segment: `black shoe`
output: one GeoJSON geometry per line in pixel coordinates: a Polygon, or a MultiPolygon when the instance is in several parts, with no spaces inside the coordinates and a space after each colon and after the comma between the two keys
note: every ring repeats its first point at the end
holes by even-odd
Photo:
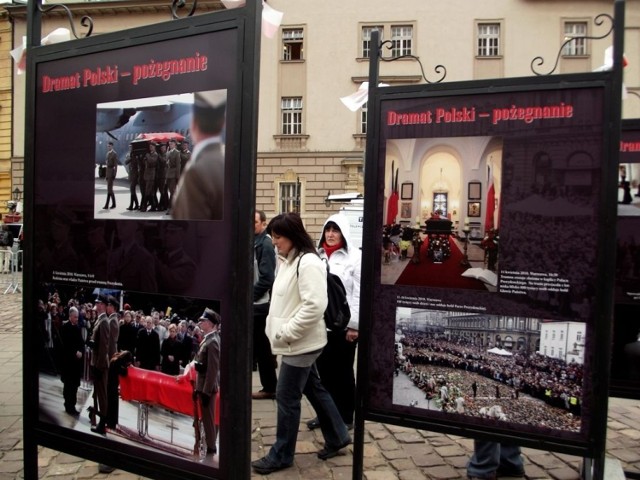
{"type": "Polygon", "coordinates": [[[92,432],[104,435],[106,434],[106,429],[104,425],[97,425],[99,426],[91,427],[91,430],[92,432]]]}
{"type": "Polygon", "coordinates": [[[134,210],[134,207],[130,206],[126,208],[127,211],[131,211],[134,210]]]}
{"type": "Polygon", "coordinates": [[[105,205],[104,207],[103,205],[103,210],[109,210],[109,207],[105,205]]]}
{"type": "Polygon", "coordinates": [[[215,455],[217,453],[217,449],[215,448],[207,448],[207,452],[205,452],[209,455],[210,454],[215,455]]]}
{"type": "Polygon", "coordinates": [[[277,465],[272,463],[266,456],[262,458],[251,463],[254,472],[265,475],[290,467],[292,465],[277,465]]]}
{"type": "Polygon", "coordinates": [[[94,407],[90,406],[87,409],[91,425],[94,426],[96,425],[96,413],[94,407]]]}
{"type": "Polygon", "coordinates": [[[313,430],[318,428],[320,427],[320,423],[318,417],[316,417],[311,420],[307,421],[306,424],[309,430],[313,430]]]}
{"type": "Polygon", "coordinates": [[[112,473],[114,470],[115,472],[115,467],[112,467],[108,465],[104,464],[99,464],[99,473],[112,473]]]}
{"type": "Polygon", "coordinates": [[[69,409],[65,409],[65,412],[70,415],[75,417],[79,417],[80,413],[74,408],[67,408],[69,409]]]}
{"type": "Polygon", "coordinates": [[[499,467],[498,466],[497,472],[496,472],[499,477],[504,477],[521,478],[525,476],[525,472],[524,469],[516,470],[499,467]]]}
{"type": "Polygon", "coordinates": [[[344,448],[349,445],[353,441],[349,436],[348,439],[338,446],[332,447],[325,446],[324,448],[317,453],[317,457],[322,460],[326,460],[334,457],[339,455],[340,450],[344,448]]]}

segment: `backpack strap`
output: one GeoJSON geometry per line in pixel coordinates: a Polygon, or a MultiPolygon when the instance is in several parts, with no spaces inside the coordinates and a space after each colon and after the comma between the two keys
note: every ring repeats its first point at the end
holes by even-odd
{"type": "Polygon", "coordinates": [[[297,258],[299,258],[296,269],[296,275],[299,279],[299,268],[301,260],[301,258],[308,252],[306,252],[304,253],[297,258]]]}

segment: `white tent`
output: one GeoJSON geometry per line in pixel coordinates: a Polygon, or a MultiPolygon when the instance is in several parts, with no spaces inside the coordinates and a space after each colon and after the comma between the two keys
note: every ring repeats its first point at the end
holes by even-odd
{"type": "Polygon", "coordinates": [[[489,353],[492,353],[497,355],[506,356],[512,356],[512,353],[504,349],[500,349],[500,348],[495,347],[486,351],[489,353]]]}

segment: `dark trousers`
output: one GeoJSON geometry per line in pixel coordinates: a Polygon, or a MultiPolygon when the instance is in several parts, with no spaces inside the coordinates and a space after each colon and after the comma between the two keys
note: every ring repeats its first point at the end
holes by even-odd
{"type": "Polygon", "coordinates": [[[108,371],[107,369],[98,369],[94,367],[93,370],[93,376],[94,390],[93,394],[94,402],[97,403],[97,413],[106,420],[106,415],[108,411],[108,398],[107,393],[108,371]]]}
{"type": "Polygon", "coordinates": [[[211,397],[207,406],[201,405],[203,427],[205,432],[205,438],[208,449],[216,450],[216,445],[217,431],[215,423],[215,406],[216,394],[214,393],[211,397]]]}
{"type": "Polygon", "coordinates": [[[80,378],[76,379],[64,378],[63,389],[64,406],[66,411],[74,410],[77,402],[77,391],[79,387],[80,383],[80,378]]]}
{"type": "Polygon", "coordinates": [[[112,201],[111,208],[113,208],[116,206],[115,201],[115,197],[113,187],[114,182],[115,178],[112,178],[107,180],[107,200],[106,198],[105,208],[109,208],[109,203],[110,199],[112,201]]]}
{"type": "Polygon", "coordinates": [[[353,368],[355,357],[356,343],[346,341],[346,332],[339,332],[327,331],[328,342],[319,358],[316,362],[322,383],[326,390],[330,393],[343,420],[347,424],[352,424],[354,420],[355,398],[355,378],[353,368]]]}
{"type": "Polygon", "coordinates": [[[139,203],[136,191],[137,181],[132,181],[130,185],[130,208],[139,208],[139,203]]]}
{"type": "Polygon", "coordinates": [[[266,319],[269,307],[268,303],[264,304],[254,305],[254,360],[258,366],[260,382],[264,391],[271,393],[275,393],[277,384],[276,367],[276,356],[272,354],[270,343],[265,333],[266,319]]]}

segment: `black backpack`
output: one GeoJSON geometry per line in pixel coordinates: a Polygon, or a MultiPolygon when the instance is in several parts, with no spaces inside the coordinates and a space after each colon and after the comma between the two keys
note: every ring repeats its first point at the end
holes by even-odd
{"type": "MultiPolygon", "coordinates": [[[[324,317],[326,328],[332,331],[344,331],[348,325],[351,315],[349,305],[346,296],[346,290],[339,276],[335,275],[330,272],[328,262],[326,262],[327,272],[327,288],[328,304],[324,313],[324,317]]],[[[296,270],[296,276],[299,277],[299,266],[303,254],[299,258],[298,264],[296,270]]]]}

